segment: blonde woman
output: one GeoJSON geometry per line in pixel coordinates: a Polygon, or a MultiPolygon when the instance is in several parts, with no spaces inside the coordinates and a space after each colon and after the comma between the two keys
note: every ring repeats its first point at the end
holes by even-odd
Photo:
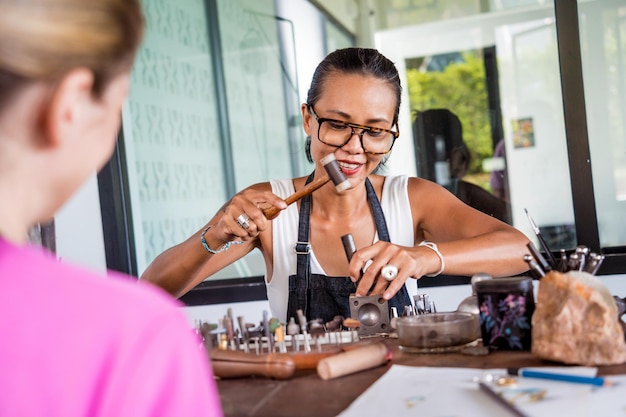
{"type": "Polygon", "coordinates": [[[180,308],[170,297],[151,286],[112,273],[105,277],[59,262],[51,255],[26,244],[29,228],[38,223],[47,221],[92,173],[103,165],[111,155],[120,123],[120,109],[128,90],[130,68],[144,29],[139,0],[0,0],[0,336],[0,416],[222,416],[221,409],[207,358],[180,308]]]}

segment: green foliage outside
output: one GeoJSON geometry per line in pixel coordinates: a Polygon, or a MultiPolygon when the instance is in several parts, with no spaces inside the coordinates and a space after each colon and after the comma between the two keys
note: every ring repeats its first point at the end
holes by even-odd
{"type": "MultiPolygon", "coordinates": [[[[463,53],[463,62],[455,62],[448,64],[442,72],[426,72],[413,68],[407,69],[407,77],[411,111],[414,120],[416,112],[430,109],[447,108],[458,116],[462,124],[464,141],[470,150],[471,160],[468,175],[485,178],[485,175],[475,175],[482,173],[482,159],[492,157],[493,149],[489,116],[488,111],[488,101],[483,60],[474,53],[463,53]]],[[[488,186],[488,175],[486,184],[478,184],[488,186]]]]}

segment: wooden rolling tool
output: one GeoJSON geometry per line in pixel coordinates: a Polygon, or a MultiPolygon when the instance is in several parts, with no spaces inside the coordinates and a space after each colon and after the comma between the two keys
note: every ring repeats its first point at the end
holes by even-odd
{"type": "Polygon", "coordinates": [[[387,363],[392,357],[392,352],[388,346],[383,342],[378,342],[360,347],[320,360],[317,366],[317,372],[320,377],[325,380],[331,379],[373,368],[387,363]]]}
{"type": "Polygon", "coordinates": [[[214,375],[221,378],[234,378],[260,376],[277,379],[290,379],[296,371],[315,370],[321,360],[340,353],[342,349],[338,346],[327,346],[320,352],[306,353],[302,352],[290,353],[273,353],[260,355],[238,351],[215,349],[209,351],[214,375]]]}
{"type": "Polygon", "coordinates": [[[233,378],[255,376],[262,376],[277,379],[288,379],[292,377],[296,369],[296,363],[294,359],[288,355],[273,353],[259,355],[238,351],[213,349],[210,353],[212,367],[214,375],[221,378],[233,378]]]}
{"type": "MultiPolygon", "coordinates": [[[[313,181],[300,190],[289,196],[284,201],[289,205],[310,194],[325,184],[331,179],[335,185],[336,190],[339,192],[345,191],[351,187],[350,183],[341,170],[335,157],[332,153],[319,160],[328,174],[313,181]]],[[[270,220],[274,218],[279,214],[280,210],[272,206],[263,210],[265,217],[270,220]]]]}
{"type": "Polygon", "coordinates": [[[338,346],[324,346],[323,350],[320,352],[303,353],[305,352],[287,353],[295,362],[296,370],[300,371],[303,370],[315,370],[322,359],[333,356],[342,352],[342,348],[338,346]]]}

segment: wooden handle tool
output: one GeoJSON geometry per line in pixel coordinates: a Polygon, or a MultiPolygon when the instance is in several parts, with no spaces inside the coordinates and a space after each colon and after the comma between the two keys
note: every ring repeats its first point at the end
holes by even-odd
{"type": "Polygon", "coordinates": [[[342,348],[338,346],[324,346],[324,350],[321,352],[316,352],[306,353],[302,352],[296,353],[291,353],[287,354],[295,361],[296,370],[315,370],[319,362],[325,358],[338,354],[342,352],[342,348]]]}
{"type": "MultiPolygon", "coordinates": [[[[332,180],[337,191],[341,192],[351,187],[350,183],[341,170],[334,154],[330,154],[320,160],[320,161],[328,174],[313,181],[300,190],[287,197],[284,201],[289,205],[310,194],[325,184],[330,180],[332,180]]],[[[272,205],[262,211],[267,219],[273,219],[279,214],[280,210],[272,205]]]]}
{"type": "Polygon", "coordinates": [[[282,354],[272,353],[260,355],[238,351],[214,349],[210,353],[212,368],[215,376],[223,378],[233,378],[255,376],[262,376],[277,379],[288,379],[292,377],[296,369],[296,365],[295,360],[288,355],[282,354]]]}
{"type": "Polygon", "coordinates": [[[317,367],[317,372],[320,377],[325,380],[331,379],[354,373],[379,366],[390,360],[392,356],[392,352],[384,342],[378,342],[360,347],[320,360],[317,367]]]}
{"type": "MultiPolygon", "coordinates": [[[[289,205],[297,201],[305,196],[310,194],[325,184],[330,181],[330,177],[326,175],[322,177],[315,180],[308,184],[303,188],[289,196],[284,201],[289,205]]],[[[270,220],[276,218],[280,211],[281,210],[273,206],[271,206],[263,210],[265,217],[270,220]]]]}

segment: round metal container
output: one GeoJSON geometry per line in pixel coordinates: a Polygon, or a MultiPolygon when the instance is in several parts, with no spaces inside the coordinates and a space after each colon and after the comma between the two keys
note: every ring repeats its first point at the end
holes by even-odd
{"type": "Polygon", "coordinates": [[[478,317],[474,313],[458,312],[444,312],[402,317],[398,318],[395,324],[398,335],[399,345],[402,350],[417,353],[437,353],[458,350],[479,338],[478,329],[478,317]]]}

